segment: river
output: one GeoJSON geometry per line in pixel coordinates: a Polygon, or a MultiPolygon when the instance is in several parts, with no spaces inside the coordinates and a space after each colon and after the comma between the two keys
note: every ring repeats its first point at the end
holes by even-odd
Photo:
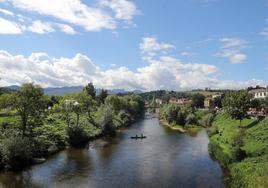
{"type": "Polygon", "coordinates": [[[115,138],[103,140],[98,140],[91,143],[89,149],[68,149],[57,154],[48,159],[44,164],[36,165],[17,173],[11,172],[0,174],[0,187],[23,188],[51,188],[55,187],[70,188],[100,188],[107,188],[120,187],[124,188],[141,187],[156,188],[160,187],[193,188],[197,187],[212,188],[219,188],[224,187],[222,179],[222,172],[218,163],[210,158],[208,151],[208,144],[209,140],[205,129],[195,135],[181,134],[159,124],[159,120],[155,117],[147,117],[131,126],[125,130],[119,132],[115,138]],[[148,137],[142,140],[134,140],[130,139],[131,136],[142,133],[148,137]]]}

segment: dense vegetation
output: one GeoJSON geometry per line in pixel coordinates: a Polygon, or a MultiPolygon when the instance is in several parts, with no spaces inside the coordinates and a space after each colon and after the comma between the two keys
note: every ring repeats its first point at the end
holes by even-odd
{"type": "Polygon", "coordinates": [[[92,139],[101,136],[112,136],[116,134],[116,129],[122,127],[129,125],[143,115],[144,109],[144,103],[141,97],[136,95],[128,95],[122,96],[108,95],[106,90],[102,90],[100,94],[96,95],[95,87],[90,83],[85,87],[83,91],[79,93],[69,94],[61,97],[57,96],[48,97],[44,95],[43,89],[36,85],[32,84],[24,84],[21,88],[16,91],[7,91],[1,90],[0,99],[0,168],[13,169],[21,168],[34,162],[39,158],[43,158],[60,150],[69,145],[75,147],[83,147],[92,139]]]}
{"type": "Polygon", "coordinates": [[[160,118],[165,121],[171,126],[174,127],[179,127],[188,128],[198,126],[205,126],[203,127],[211,126],[214,116],[214,112],[207,110],[196,110],[193,106],[189,105],[166,104],[165,104],[161,106],[160,111],[160,118]]]}
{"type": "MultiPolygon", "coordinates": [[[[251,96],[244,91],[239,91],[227,94],[224,100],[224,112],[218,113],[209,132],[210,140],[209,149],[212,156],[220,162],[223,167],[229,171],[231,187],[243,187],[247,188],[256,187],[268,187],[268,118],[252,118],[248,117],[246,112],[249,107],[253,107],[256,101],[250,100],[251,96]]],[[[267,99],[258,101],[258,108],[263,107],[267,108],[266,103],[267,99]]]]}

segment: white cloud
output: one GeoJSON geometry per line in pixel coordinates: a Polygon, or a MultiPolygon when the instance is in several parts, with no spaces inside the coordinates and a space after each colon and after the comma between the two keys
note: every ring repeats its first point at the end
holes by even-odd
{"type": "Polygon", "coordinates": [[[184,63],[174,57],[166,56],[161,56],[152,63],[133,71],[125,67],[114,67],[107,70],[103,70],[98,66],[92,62],[90,58],[84,55],[78,53],[72,58],[67,58],[63,57],[57,58],[51,57],[45,53],[33,53],[28,57],[21,55],[13,55],[5,51],[0,51],[0,86],[6,85],[19,84],[27,82],[34,82],[44,87],[49,86],[60,86],[83,85],[91,81],[98,87],[101,87],[109,89],[120,88],[131,90],[137,89],[146,90],[166,89],[173,90],[182,90],[194,88],[203,88],[207,87],[216,88],[243,88],[247,86],[256,84],[263,85],[266,83],[261,80],[250,80],[245,82],[239,81],[222,81],[216,78],[215,75],[218,70],[214,65],[191,63],[184,63]]]}
{"type": "Polygon", "coordinates": [[[147,37],[143,38],[141,43],[140,44],[140,49],[142,53],[150,53],[160,51],[171,49],[174,49],[175,47],[174,45],[167,43],[161,42],[161,43],[157,41],[158,40],[154,37],[147,37]]]}
{"type": "Polygon", "coordinates": [[[1,13],[8,16],[12,16],[13,18],[14,14],[14,13],[8,10],[0,8],[0,13],[1,13]]]}
{"type": "Polygon", "coordinates": [[[240,38],[223,38],[219,40],[222,42],[222,47],[223,49],[236,48],[240,49],[246,47],[247,43],[246,41],[240,38]]]}
{"type": "Polygon", "coordinates": [[[100,0],[100,2],[101,6],[108,7],[113,10],[113,11],[115,14],[115,18],[131,22],[134,16],[138,14],[139,12],[135,4],[132,2],[128,0],[100,0]]]}
{"type": "Polygon", "coordinates": [[[21,26],[16,23],[5,19],[0,17],[0,34],[20,34],[22,33],[22,29],[21,26]]]}
{"type": "Polygon", "coordinates": [[[190,57],[194,55],[194,53],[189,51],[184,51],[179,54],[182,56],[186,56],[190,57]]]}
{"type": "Polygon", "coordinates": [[[57,25],[60,29],[61,31],[67,34],[72,35],[76,34],[77,32],[70,26],[66,24],[57,24],[57,25]]]}
{"type": "Polygon", "coordinates": [[[33,22],[31,26],[29,26],[27,30],[28,30],[35,33],[41,34],[53,32],[56,30],[53,27],[51,23],[47,22],[43,22],[39,20],[37,20],[33,22]]]}
{"type": "Polygon", "coordinates": [[[215,55],[227,58],[230,62],[231,63],[235,64],[242,63],[247,59],[247,55],[241,51],[245,48],[247,47],[247,41],[244,40],[240,38],[223,38],[219,40],[222,43],[221,50],[215,55]]]}
{"type": "Polygon", "coordinates": [[[89,6],[81,1],[79,0],[37,0],[6,0],[9,2],[15,7],[20,9],[26,11],[33,13],[37,13],[41,15],[49,16],[62,22],[79,26],[83,28],[87,31],[98,31],[102,29],[115,29],[119,21],[123,20],[131,22],[134,16],[138,11],[134,3],[130,1],[124,0],[103,0],[99,1],[96,6],[89,6]],[[113,11],[106,11],[107,7],[113,11]]]}
{"type": "Polygon", "coordinates": [[[264,36],[267,41],[268,39],[268,27],[266,28],[261,32],[260,33],[261,36],[262,34],[263,38],[264,36]]]}

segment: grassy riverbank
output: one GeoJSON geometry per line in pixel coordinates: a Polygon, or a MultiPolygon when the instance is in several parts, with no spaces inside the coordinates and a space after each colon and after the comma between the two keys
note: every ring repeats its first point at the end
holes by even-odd
{"type": "Polygon", "coordinates": [[[235,120],[231,119],[228,115],[224,114],[218,114],[215,119],[212,126],[209,131],[210,141],[209,148],[210,152],[215,159],[219,161],[223,168],[228,169],[230,177],[229,183],[230,182],[231,187],[242,187],[246,188],[261,187],[268,187],[268,118],[260,121],[256,121],[252,119],[243,119],[240,126],[239,120],[235,120]]]}
{"type": "Polygon", "coordinates": [[[78,148],[86,146],[89,141],[98,137],[107,137],[115,135],[117,129],[128,126],[144,115],[144,103],[141,97],[133,94],[121,96],[109,95],[104,90],[97,96],[93,84],[88,84],[83,91],[63,96],[54,96],[50,97],[45,95],[41,87],[31,84],[25,84],[18,90],[0,95],[0,169],[17,170],[34,163],[45,161],[45,158],[69,146],[78,148]]]}
{"type": "Polygon", "coordinates": [[[160,119],[161,126],[162,125],[166,126],[173,130],[178,131],[182,133],[186,133],[186,130],[182,127],[184,126],[174,124],[170,124],[166,121],[162,119],[160,119]]]}

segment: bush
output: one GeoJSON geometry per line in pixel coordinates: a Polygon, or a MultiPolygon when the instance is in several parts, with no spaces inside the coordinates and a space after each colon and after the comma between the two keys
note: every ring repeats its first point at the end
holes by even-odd
{"type": "Polygon", "coordinates": [[[214,115],[211,113],[210,113],[206,115],[202,118],[202,125],[205,126],[209,127],[212,126],[212,123],[214,119],[214,115]]]}
{"type": "Polygon", "coordinates": [[[191,113],[187,115],[186,120],[186,124],[189,125],[193,125],[197,124],[197,120],[196,116],[192,113],[191,113]]]}
{"type": "Polygon", "coordinates": [[[68,140],[69,144],[73,147],[78,148],[84,147],[89,141],[89,137],[86,132],[83,128],[84,127],[77,126],[73,126],[75,127],[71,127],[67,128],[68,140]]]}
{"type": "Polygon", "coordinates": [[[32,162],[33,157],[32,148],[32,144],[28,138],[22,137],[18,136],[20,137],[11,137],[4,140],[3,141],[3,160],[6,165],[7,168],[15,169],[19,169],[24,167],[28,165],[32,162]]]}
{"type": "Polygon", "coordinates": [[[100,126],[102,130],[102,134],[105,136],[114,136],[116,134],[116,130],[113,124],[113,120],[112,109],[111,110],[110,106],[104,105],[99,109],[98,116],[99,114],[98,120],[99,128],[100,126]]]}

